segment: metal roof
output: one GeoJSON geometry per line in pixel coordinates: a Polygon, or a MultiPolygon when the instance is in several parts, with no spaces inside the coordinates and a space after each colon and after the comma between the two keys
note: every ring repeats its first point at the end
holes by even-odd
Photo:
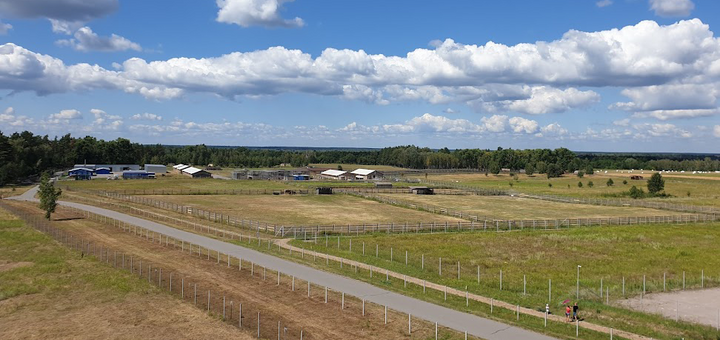
{"type": "Polygon", "coordinates": [[[186,165],[181,165],[176,168],[176,169],[182,172],[183,171],[186,169],[192,168],[190,166],[186,165]]]}
{"type": "Polygon", "coordinates": [[[176,164],[178,165],[174,165],[173,168],[176,169],[180,169],[182,167],[187,167],[186,165],[182,164],[176,164]]]}
{"type": "Polygon", "coordinates": [[[337,170],[326,170],[321,173],[321,175],[324,175],[336,177],[343,175],[347,173],[347,171],[337,170]]]}
{"type": "Polygon", "coordinates": [[[93,169],[83,168],[74,168],[70,170],[67,171],[69,172],[80,171],[80,170],[92,172],[94,171],[93,169]]]}
{"type": "Polygon", "coordinates": [[[188,167],[184,169],[181,171],[185,173],[192,174],[190,175],[200,172],[205,170],[203,170],[198,168],[192,167],[188,167]]]}
{"type": "Polygon", "coordinates": [[[357,169],[351,172],[351,174],[352,174],[364,176],[368,175],[374,172],[376,172],[376,170],[362,169],[357,169]]]}

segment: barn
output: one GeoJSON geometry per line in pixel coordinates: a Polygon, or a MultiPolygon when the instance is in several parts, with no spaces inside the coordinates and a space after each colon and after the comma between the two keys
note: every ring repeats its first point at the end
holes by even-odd
{"type": "Polygon", "coordinates": [[[212,177],[211,173],[201,169],[193,167],[187,167],[182,170],[182,174],[189,176],[193,178],[210,178],[212,177]]]}
{"type": "Polygon", "coordinates": [[[356,169],[349,173],[353,175],[354,175],[354,179],[361,180],[373,180],[382,178],[382,174],[379,172],[375,170],[367,169],[356,169]]]}
{"type": "Polygon", "coordinates": [[[321,178],[339,180],[345,180],[348,178],[347,171],[339,170],[327,170],[320,173],[321,178]]]}
{"type": "Polygon", "coordinates": [[[93,174],[94,174],[94,170],[86,168],[74,168],[68,171],[68,176],[73,177],[77,180],[90,180],[93,174]]]}

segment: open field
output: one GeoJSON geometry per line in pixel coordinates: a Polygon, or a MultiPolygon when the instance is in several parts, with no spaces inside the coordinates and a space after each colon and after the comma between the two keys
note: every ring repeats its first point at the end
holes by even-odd
{"type": "Polygon", "coordinates": [[[709,289],[687,291],[678,291],[667,293],[659,293],[649,294],[643,297],[635,297],[631,299],[620,301],[621,304],[630,308],[641,311],[660,314],[669,319],[675,319],[677,318],[707,325],[713,327],[720,327],[720,306],[717,305],[720,300],[720,288],[711,288],[709,289]]]}
{"type": "Polygon", "coordinates": [[[488,218],[505,219],[553,219],[576,218],[624,217],[629,216],[660,216],[673,215],[673,212],[655,209],[588,205],[546,201],[526,198],[505,196],[446,195],[419,195],[397,194],[381,194],[381,196],[421,205],[425,205],[449,208],[476,215],[482,219],[488,218]]]}
{"type": "MultiPolygon", "coordinates": [[[[472,174],[451,174],[429,175],[427,180],[449,182],[476,187],[509,190],[532,194],[545,194],[578,197],[603,197],[615,195],[627,190],[634,185],[647,191],[646,185],[649,175],[643,175],[645,180],[630,180],[630,173],[623,176],[595,173],[597,174],[579,178],[574,175],[567,174],[559,178],[546,179],[545,175],[539,174],[534,176],[518,175],[517,181],[507,174],[496,175],[472,174]],[[612,177],[614,185],[609,187],[605,184],[612,177]],[[591,188],[587,185],[590,180],[595,185],[591,188]],[[584,187],[578,188],[578,182],[582,182],[584,187]],[[628,184],[623,184],[623,180],[627,180],[628,184]]],[[[720,206],[720,181],[704,178],[681,178],[667,177],[665,181],[665,191],[674,197],[657,200],[684,204],[720,206]]]]}
{"type": "Polygon", "coordinates": [[[33,186],[7,186],[5,187],[0,187],[0,197],[7,197],[20,195],[32,187],[33,186]]]}
{"type": "Polygon", "coordinates": [[[31,229],[5,211],[0,209],[0,291],[0,339],[62,338],[83,339],[116,338],[146,338],[153,339],[182,338],[231,338],[248,339],[252,338],[188,305],[163,293],[146,282],[126,273],[115,270],[88,257],[81,259],[79,255],[57,244],[50,238],[31,229]]]}
{"type": "Polygon", "coordinates": [[[711,224],[617,226],[572,229],[559,232],[469,233],[434,234],[372,235],[340,239],[339,250],[336,238],[330,238],[327,249],[322,239],[317,242],[292,241],[294,245],[320,251],[371,264],[415,277],[484,295],[535,309],[541,309],[549,301],[548,280],[552,279],[552,295],[550,306],[553,313],[561,313],[562,301],[568,299],[575,300],[577,266],[581,264],[580,287],[580,304],[583,317],[594,322],[660,338],[709,338],[714,329],[669,321],[659,316],[640,313],[619,307],[618,300],[623,300],[623,277],[625,282],[624,297],[642,295],[644,275],[647,292],[663,291],[663,274],[667,276],[666,286],[668,290],[682,289],[684,271],[686,287],[714,287],[720,285],[720,258],[708,255],[720,251],[720,224],[711,224]],[[405,265],[405,251],[408,251],[408,265],[405,265]],[[499,288],[502,269],[503,289],[499,288]],[[442,275],[438,272],[442,257],[442,275]],[[603,296],[599,295],[602,278],[603,296]],[[480,271],[480,284],[477,279],[478,266],[480,271]],[[605,304],[608,292],[610,305],[605,304]],[[380,257],[374,257],[377,247],[380,257]],[[458,280],[458,261],[461,269],[458,280]],[[528,281],[524,288],[523,277],[528,281]],[[364,247],[367,255],[361,254],[364,247]],[[350,238],[353,244],[350,252],[350,238]]]}
{"type": "MultiPolygon", "coordinates": [[[[131,234],[114,227],[83,219],[77,219],[75,213],[62,209],[56,216],[62,221],[54,222],[56,226],[80,238],[134,255],[136,260],[142,258],[144,263],[152,263],[154,268],[161,267],[165,273],[175,273],[174,296],[178,299],[178,277],[183,277],[187,286],[185,293],[186,306],[193,304],[189,282],[198,286],[200,311],[205,309],[205,294],[208,288],[213,291],[212,309],[217,318],[222,305],[221,292],[228,301],[243,302],[243,325],[253,335],[255,331],[256,312],[262,312],[262,338],[273,338],[277,332],[277,321],[281,319],[282,327],[289,333],[282,338],[298,339],[300,330],[304,330],[304,340],[364,338],[369,339],[428,339],[434,331],[433,325],[418,319],[413,320],[413,337],[407,335],[407,316],[388,310],[388,325],[383,324],[383,308],[370,303],[366,304],[366,316],[361,315],[362,301],[349,297],[345,297],[345,308],[341,309],[341,294],[329,291],[328,303],[324,302],[322,287],[312,286],[310,299],[306,294],[306,282],[295,281],[295,285],[299,288],[292,292],[292,279],[282,274],[280,283],[276,285],[275,272],[268,271],[265,280],[265,270],[256,265],[251,275],[248,262],[244,262],[242,270],[238,270],[238,262],[234,258],[231,266],[226,266],[227,258],[221,258],[218,264],[213,253],[208,262],[204,250],[200,256],[162,245],[131,234]]],[[[440,328],[441,339],[461,339],[462,335],[440,328]]],[[[12,203],[31,211],[36,210],[25,203],[12,203]]],[[[238,322],[236,313],[233,321],[227,321],[234,324],[238,322]]],[[[208,338],[201,336],[194,338],[208,338]]]]}
{"type": "Polygon", "coordinates": [[[158,200],[187,205],[248,219],[281,225],[302,225],[306,226],[319,225],[377,223],[430,222],[459,221],[459,219],[425,212],[412,210],[345,195],[282,195],[278,196],[270,195],[174,195],[172,196],[148,196],[158,200]]]}

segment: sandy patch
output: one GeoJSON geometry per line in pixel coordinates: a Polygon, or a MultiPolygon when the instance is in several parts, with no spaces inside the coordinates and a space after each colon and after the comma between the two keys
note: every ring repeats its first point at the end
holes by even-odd
{"type": "Polygon", "coordinates": [[[713,327],[717,327],[720,320],[720,288],[710,288],[712,289],[691,290],[666,293],[657,293],[645,295],[644,298],[638,297],[631,299],[620,301],[621,305],[640,311],[660,314],[670,319],[678,319],[708,325],[713,327]]]}

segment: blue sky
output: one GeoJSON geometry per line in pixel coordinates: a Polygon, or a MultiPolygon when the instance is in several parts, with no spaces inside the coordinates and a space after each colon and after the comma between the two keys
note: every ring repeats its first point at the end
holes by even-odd
{"type": "Polygon", "coordinates": [[[108,139],[123,137],[142,143],[378,147],[409,144],[451,148],[542,147],[594,151],[647,151],[720,152],[720,40],[713,35],[720,19],[720,2],[709,0],[396,1],[280,0],[158,1],[97,0],[88,5],[76,0],[0,0],[0,129],[4,134],[25,130],[53,136],[69,133],[108,139]]]}

